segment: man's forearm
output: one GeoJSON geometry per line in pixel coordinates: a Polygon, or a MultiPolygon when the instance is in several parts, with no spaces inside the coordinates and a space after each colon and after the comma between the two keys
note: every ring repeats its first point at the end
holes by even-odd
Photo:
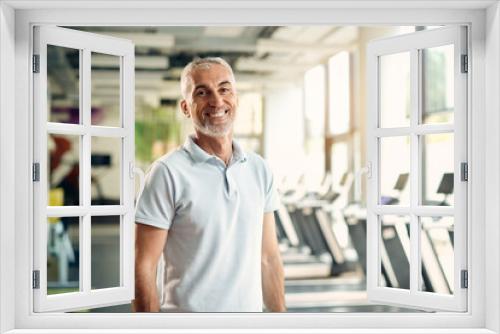
{"type": "Polygon", "coordinates": [[[262,283],[264,302],[268,310],[272,312],[286,312],[284,289],[284,274],[282,262],[280,256],[278,255],[267,259],[263,259],[262,264],[262,283]]]}
{"type": "Polygon", "coordinates": [[[156,285],[156,278],[155,271],[150,268],[146,269],[136,266],[135,281],[135,298],[133,302],[133,310],[136,312],[159,312],[160,307],[159,302],[156,285]]]}

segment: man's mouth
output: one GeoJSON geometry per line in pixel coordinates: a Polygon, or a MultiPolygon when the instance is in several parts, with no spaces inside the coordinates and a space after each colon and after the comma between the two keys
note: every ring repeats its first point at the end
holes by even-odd
{"type": "Polygon", "coordinates": [[[225,116],[228,112],[228,110],[218,110],[220,111],[210,112],[206,112],[205,115],[206,116],[210,118],[220,118],[225,116]]]}

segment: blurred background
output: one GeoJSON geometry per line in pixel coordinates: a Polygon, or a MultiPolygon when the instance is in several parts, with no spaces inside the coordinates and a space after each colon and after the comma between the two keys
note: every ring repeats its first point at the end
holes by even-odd
{"type": "MultiPolygon", "coordinates": [[[[178,103],[181,98],[179,80],[183,67],[195,57],[220,56],[230,63],[234,70],[240,102],[234,134],[245,149],[254,151],[263,156],[271,166],[283,205],[275,214],[280,245],[285,265],[287,306],[290,312],[418,312],[410,309],[369,303],[366,294],[366,199],[364,178],[360,175],[366,159],[366,45],[373,40],[436,27],[396,26],[285,26],[213,27],[69,27],[77,29],[131,40],[135,45],[135,164],[146,171],[154,160],[183,144],[187,135],[193,132],[190,122],[179,110],[178,103]]],[[[80,124],[80,61],[79,50],[48,46],[49,122],[80,124]]],[[[453,294],[453,217],[425,217],[422,221],[423,237],[421,243],[425,256],[422,272],[422,291],[445,294],[453,294]]],[[[79,217],[49,218],[48,272],[49,294],[66,293],[79,290],[79,217]]],[[[422,135],[422,202],[427,205],[453,205],[453,134],[422,135]]],[[[78,136],[49,134],[49,205],[79,205],[81,193],[79,178],[81,140],[78,136]]],[[[424,123],[453,123],[453,47],[439,47],[424,53],[424,123]]],[[[114,56],[91,53],[92,125],[120,127],[120,58],[114,56]]],[[[92,205],[121,204],[120,176],[124,167],[121,163],[122,139],[92,136],[91,148],[92,205]]],[[[92,217],[92,289],[120,286],[120,216],[92,217]]],[[[381,58],[381,103],[385,105],[380,122],[387,127],[410,125],[409,58],[402,53],[381,58]]],[[[382,238],[386,251],[380,270],[381,285],[409,290],[409,217],[387,215],[382,218],[382,238]]],[[[381,204],[409,204],[408,184],[410,144],[408,137],[394,137],[381,140],[381,204]]],[[[84,311],[101,312],[130,312],[130,304],[84,311]]]]}

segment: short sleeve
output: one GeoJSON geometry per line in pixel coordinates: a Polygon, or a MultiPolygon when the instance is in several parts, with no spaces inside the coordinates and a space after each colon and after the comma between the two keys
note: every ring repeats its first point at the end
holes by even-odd
{"type": "Polygon", "coordinates": [[[266,184],[266,191],[265,196],[264,213],[275,211],[279,209],[280,202],[276,187],[274,182],[274,178],[272,173],[266,162],[265,162],[265,166],[266,178],[265,176],[266,184]]]}
{"type": "Polygon", "coordinates": [[[146,176],[144,188],[141,195],[138,200],[135,216],[135,222],[148,225],[164,229],[170,228],[175,211],[174,192],[175,188],[167,166],[160,162],[155,162],[146,176]]]}

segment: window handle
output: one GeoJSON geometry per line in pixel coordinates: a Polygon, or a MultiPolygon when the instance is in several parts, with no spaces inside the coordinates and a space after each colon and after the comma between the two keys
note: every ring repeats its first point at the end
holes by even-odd
{"type": "Polygon", "coordinates": [[[365,173],[366,175],[366,176],[369,180],[371,177],[372,169],[371,162],[368,162],[366,166],[358,170],[354,173],[354,178],[355,180],[359,180],[365,173]]]}

